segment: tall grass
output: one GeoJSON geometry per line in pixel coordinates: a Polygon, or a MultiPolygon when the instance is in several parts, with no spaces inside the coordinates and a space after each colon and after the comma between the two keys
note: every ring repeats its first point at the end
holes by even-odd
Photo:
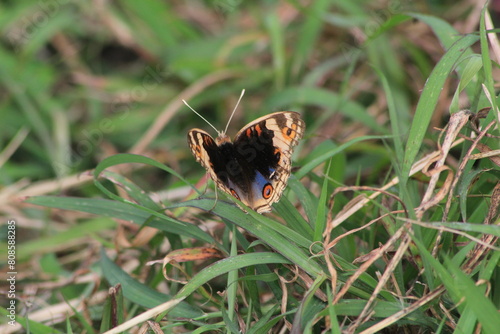
{"type": "Polygon", "coordinates": [[[497,97],[499,46],[495,33],[497,12],[466,1],[447,6],[434,2],[313,1],[246,2],[235,0],[178,2],[146,1],[96,2],[46,0],[1,3],[2,42],[0,46],[1,120],[0,180],[2,253],[15,241],[15,265],[7,255],[1,258],[2,273],[15,272],[15,284],[6,283],[6,301],[15,301],[15,312],[6,304],[1,309],[0,333],[62,333],[210,332],[255,333],[496,333],[500,327],[499,268],[500,205],[499,116],[497,97]],[[248,91],[231,124],[229,135],[259,116],[279,110],[300,111],[308,128],[294,155],[294,171],[284,195],[269,214],[245,213],[220,191],[216,198],[213,186],[189,152],[185,135],[191,127],[209,127],[181,103],[183,98],[219,129],[223,129],[242,88],[248,91]],[[14,286],[15,298],[7,294],[14,286]]]}

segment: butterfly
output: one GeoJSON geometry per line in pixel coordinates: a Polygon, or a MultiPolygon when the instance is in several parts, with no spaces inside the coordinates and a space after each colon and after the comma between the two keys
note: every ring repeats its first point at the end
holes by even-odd
{"type": "MultiPolygon", "coordinates": [[[[230,121],[244,93],[244,89],[224,131],[218,131],[209,123],[218,132],[218,137],[214,140],[206,131],[195,128],[189,131],[187,137],[191,151],[195,158],[207,171],[220,189],[236,198],[252,209],[259,213],[269,212],[273,203],[279,201],[291,173],[291,158],[293,149],[304,134],[305,124],[298,112],[284,111],[272,113],[259,118],[244,126],[236,135],[233,143],[226,133],[230,121]]],[[[192,110],[204,119],[184,101],[183,102],[192,110]]]]}

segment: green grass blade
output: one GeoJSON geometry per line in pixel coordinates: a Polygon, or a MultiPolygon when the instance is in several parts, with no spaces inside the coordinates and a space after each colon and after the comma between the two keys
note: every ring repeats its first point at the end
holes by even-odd
{"type": "MultiPolygon", "coordinates": [[[[80,198],[68,197],[46,196],[30,197],[25,201],[29,203],[54,208],[86,212],[94,214],[133,222],[137,224],[144,224],[147,220],[147,225],[158,229],[167,232],[190,237],[210,243],[216,243],[214,239],[195,225],[178,220],[163,214],[129,202],[120,202],[109,200],[93,198],[80,198]],[[152,216],[156,217],[151,220],[152,216]]],[[[111,226],[101,223],[103,229],[111,226]]],[[[80,236],[83,231],[82,229],[79,233],[75,232],[80,236]]],[[[116,223],[108,222],[114,227],[116,223]]]]}
{"type": "MultiPolygon", "coordinates": [[[[308,250],[311,244],[311,240],[276,221],[259,214],[249,209],[247,215],[240,209],[232,205],[219,200],[216,206],[210,211],[214,214],[230,221],[256,236],[265,243],[276,250],[282,255],[300,267],[311,275],[315,276],[321,273],[322,269],[316,262],[311,260],[304,250],[308,250]]],[[[178,204],[178,206],[190,206],[197,207],[203,210],[210,210],[213,206],[213,200],[193,200],[178,204]]]]}
{"type": "Polygon", "coordinates": [[[465,298],[463,302],[465,307],[470,308],[480,322],[485,333],[493,334],[498,333],[498,329],[500,328],[500,319],[497,308],[490,299],[488,299],[485,295],[486,286],[479,286],[458,267],[454,265],[451,261],[446,260],[445,263],[448,269],[453,276],[455,285],[460,293],[459,295],[460,299],[465,298]]]}
{"type": "Polygon", "coordinates": [[[284,86],[286,77],[286,66],[284,32],[279,16],[275,14],[267,14],[265,21],[266,27],[269,33],[271,41],[271,50],[273,62],[273,67],[275,76],[274,83],[276,90],[282,90],[284,86]]]}
{"type": "Polygon", "coordinates": [[[390,117],[391,127],[392,132],[394,136],[393,138],[395,153],[396,162],[398,167],[402,161],[397,159],[402,159],[404,154],[403,147],[403,134],[402,132],[403,126],[402,126],[398,111],[396,109],[396,105],[393,96],[391,88],[388,82],[386,77],[382,71],[375,69],[379,77],[384,89],[386,96],[388,109],[390,117]]]}
{"type": "MultiPolygon", "coordinates": [[[[227,315],[230,320],[233,321],[235,316],[235,306],[237,302],[238,277],[238,270],[233,270],[228,272],[227,285],[227,315]]],[[[236,238],[232,238],[231,245],[230,256],[233,257],[237,256],[238,252],[238,247],[237,249],[238,244],[236,238]]],[[[236,227],[237,226],[233,225],[232,234],[236,236],[236,227]]]]}
{"type": "Polygon", "coordinates": [[[484,70],[485,80],[484,84],[486,89],[489,93],[491,104],[492,110],[497,112],[492,112],[496,117],[497,123],[500,124],[500,117],[498,111],[498,107],[496,104],[496,98],[495,100],[496,93],[493,76],[492,63],[489,53],[489,46],[486,34],[485,19],[486,12],[488,8],[487,4],[485,4],[481,12],[480,25],[480,38],[482,62],[484,70]]]}
{"type": "MultiPolygon", "coordinates": [[[[36,321],[30,320],[29,318],[16,313],[14,324],[18,323],[27,331],[24,333],[28,333],[28,328],[30,333],[35,334],[60,334],[65,333],[58,330],[51,326],[46,325],[36,321]]],[[[0,306],[0,315],[8,321],[11,321],[8,317],[11,313],[5,308],[0,306]]]]}
{"type": "MultiPolygon", "coordinates": [[[[33,256],[36,254],[44,254],[62,248],[69,243],[74,243],[79,239],[86,238],[96,233],[107,230],[116,228],[117,223],[114,221],[107,218],[100,217],[93,220],[89,220],[83,223],[69,227],[67,230],[58,232],[57,234],[45,236],[22,243],[17,252],[18,260],[22,260],[33,256]]],[[[42,203],[45,201],[38,202],[39,196],[26,200],[26,202],[39,205],[38,203],[42,203]]],[[[43,204],[40,205],[51,207],[43,204]]]]}
{"type": "MultiPolygon", "coordinates": [[[[100,265],[103,273],[109,284],[113,286],[119,283],[122,285],[123,293],[124,296],[131,301],[146,308],[153,308],[173,298],[166,294],[156,291],[156,290],[137,281],[115,264],[107,255],[102,248],[101,253],[100,265]]],[[[183,301],[170,311],[169,315],[176,317],[183,317],[194,318],[202,315],[201,311],[195,307],[188,304],[187,302],[183,301]]]]}
{"type": "Polygon", "coordinates": [[[185,179],[178,173],[164,164],[160,163],[153,159],[144,156],[133,154],[117,154],[106,158],[99,163],[96,167],[93,174],[95,179],[94,183],[95,183],[97,187],[112,198],[120,200],[121,199],[110,192],[100,184],[97,180],[101,173],[108,168],[112,167],[116,165],[133,163],[137,163],[149,165],[163,170],[170,174],[171,174],[190,186],[196,191],[199,191],[194,187],[185,179]]]}
{"type": "Polygon", "coordinates": [[[331,149],[303,165],[299,171],[295,173],[295,178],[300,179],[306,175],[319,165],[323,163],[329,159],[333,156],[345,150],[354,144],[365,140],[384,139],[392,138],[392,136],[361,136],[363,137],[358,137],[331,149]]]}
{"type": "Polygon", "coordinates": [[[432,72],[425,85],[416,108],[415,114],[406,145],[402,169],[402,173],[400,183],[401,188],[406,187],[406,183],[409,176],[410,169],[416,158],[421,146],[439,97],[446,79],[455,67],[457,62],[463,57],[465,51],[474,43],[479,39],[476,36],[468,35],[461,38],[454,44],[450,48],[440,60],[432,72]]]}
{"type": "MultiPolygon", "coordinates": [[[[322,185],[321,192],[317,208],[316,220],[314,223],[314,235],[313,240],[320,243],[323,239],[322,235],[326,228],[327,214],[327,209],[329,196],[330,192],[328,191],[330,180],[325,177],[322,185]]],[[[326,169],[327,169],[326,175],[330,175],[329,170],[330,172],[332,160],[330,159],[326,169]]]]}
{"type": "MultiPolygon", "coordinates": [[[[457,41],[462,38],[462,35],[451,25],[447,22],[441,18],[434,16],[418,13],[409,13],[408,15],[413,17],[423,22],[429,26],[442,44],[445,50],[449,50],[453,45],[457,41]]],[[[472,55],[472,50],[466,48],[463,50],[466,55],[472,55]]]]}
{"type": "Polygon", "coordinates": [[[290,201],[286,198],[282,197],[278,203],[273,204],[273,207],[281,218],[284,220],[289,228],[299,233],[307,238],[312,238],[313,232],[311,226],[302,216],[297,214],[297,210],[290,201]]]}
{"type": "Polygon", "coordinates": [[[297,77],[305,66],[306,61],[314,50],[314,46],[317,41],[319,35],[324,24],[322,16],[327,10],[327,9],[332,2],[331,0],[318,0],[320,1],[315,1],[303,9],[305,13],[305,21],[301,26],[298,35],[298,39],[295,44],[295,51],[292,58],[290,69],[294,77],[297,77]]]}
{"type": "Polygon", "coordinates": [[[285,264],[291,263],[285,258],[279,254],[275,253],[260,252],[258,253],[253,253],[240,255],[224,259],[216,262],[200,271],[193,277],[189,281],[177,294],[174,298],[180,298],[189,296],[200,287],[212,279],[227,273],[231,271],[261,264],[274,264],[278,263],[285,264]]]}

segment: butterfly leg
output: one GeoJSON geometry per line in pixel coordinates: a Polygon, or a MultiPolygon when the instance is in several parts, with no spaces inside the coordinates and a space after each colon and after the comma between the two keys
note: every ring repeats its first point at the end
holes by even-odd
{"type": "MultiPolygon", "coordinates": [[[[215,207],[217,203],[218,199],[218,188],[216,184],[215,185],[215,200],[213,206],[207,211],[210,212],[215,208],[215,207]]],[[[207,184],[208,186],[208,181],[207,184]]]]}

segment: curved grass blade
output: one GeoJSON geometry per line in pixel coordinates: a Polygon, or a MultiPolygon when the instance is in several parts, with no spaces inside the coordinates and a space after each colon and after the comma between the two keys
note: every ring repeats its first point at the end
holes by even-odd
{"type": "MultiPolygon", "coordinates": [[[[168,216],[127,201],[120,202],[106,199],[47,196],[39,196],[26,199],[26,202],[47,207],[84,212],[90,213],[102,216],[131,221],[137,224],[143,224],[147,221],[147,225],[158,229],[167,232],[194,238],[209,243],[215,243],[214,239],[195,225],[183,222],[168,216]],[[154,212],[154,218],[151,220],[151,212],[154,212]]],[[[110,227],[101,223],[101,226],[110,227]]],[[[82,232],[80,225],[80,235],[82,232]]]]}
{"type": "Polygon", "coordinates": [[[235,206],[220,200],[214,208],[212,200],[201,199],[203,200],[193,200],[181,203],[177,206],[190,206],[199,208],[203,210],[211,210],[212,213],[241,227],[254,235],[295,264],[313,276],[320,274],[323,270],[315,260],[311,259],[305,251],[309,249],[312,241],[299,233],[278,222],[257,213],[250,209],[247,214],[235,206]]]}
{"type": "Polygon", "coordinates": [[[196,191],[198,190],[189,182],[174,170],[163,164],[151,158],[135,154],[121,153],[106,158],[99,163],[96,167],[93,174],[96,180],[103,171],[108,168],[119,164],[138,163],[150,165],[159,168],[176,177],[191,187],[196,191]]]}
{"type": "Polygon", "coordinates": [[[442,88],[446,79],[454,69],[457,63],[463,56],[466,50],[474,43],[478,40],[478,36],[468,35],[461,38],[453,44],[441,59],[433,70],[425,85],[417,105],[415,115],[410,130],[409,136],[406,145],[402,169],[402,174],[400,180],[401,188],[405,189],[411,167],[419,151],[421,146],[439,97],[442,88]]]}
{"type": "MultiPolygon", "coordinates": [[[[123,295],[128,299],[137,304],[147,308],[152,308],[172,299],[172,296],[159,292],[137,281],[115,264],[107,255],[104,249],[101,249],[101,255],[100,264],[103,274],[111,286],[113,286],[119,283],[121,284],[123,291],[123,295]]],[[[202,311],[192,306],[185,302],[182,302],[169,312],[170,315],[176,317],[183,317],[194,318],[203,315],[202,311]]]]}
{"type": "Polygon", "coordinates": [[[277,253],[263,252],[259,252],[257,253],[251,253],[234,256],[216,262],[208,266],[191,278],[187,284],[179,291],[175,297],[176,298],[188,297],[192,293],[212,279],[232,271],[241,269],[246,267],[264,264],[290,264],[289,260],[277,253]]]}

